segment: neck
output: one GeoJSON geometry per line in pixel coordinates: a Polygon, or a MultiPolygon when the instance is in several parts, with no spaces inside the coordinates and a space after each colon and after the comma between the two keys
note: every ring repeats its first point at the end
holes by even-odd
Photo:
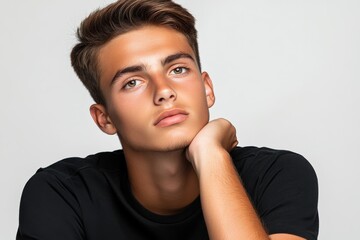
{"type": "Polygon", "coordinates": [[[127,164],[131,188],[134,196],[145,208],[157,214],[166,215],[174,214],[180,211],[196,199],[199,195],[198,179],[194,170],[190,162],[186,159],[184,150],[180,150],[168,152],[138,152],[123,148],[127,164]]]}

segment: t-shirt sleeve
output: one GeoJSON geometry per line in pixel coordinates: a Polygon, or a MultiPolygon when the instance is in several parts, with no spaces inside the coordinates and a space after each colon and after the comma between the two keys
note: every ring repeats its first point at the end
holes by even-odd
{"type": "Polygon", "coordinates": [[[28,240],[32,239],[41,240],[61,240],[65,239],[70,240],[76,240],[85,239],[80,214],[80,209],[75,195],[71,188],[70,180],[45,171],[40,171],[35,174],[27,183],[23,191],[20,204],[19,221],[19,225],[16,240],[28,240]]]}
{"type": "Polygon", "coordinates": [[[314,170],[308,161],[300,155],[288,152],[279,155],[275,161],[265,169],[265,173],[262,179],[260,179],[258,187],[261,193],[257,195],[258,212],[269,234],[280,233],[287,233],[296,235],[309,240],[317,239],[318,231],[318,213],[317,209],[318,197],[318,184],[316,175],[314,170]]]}

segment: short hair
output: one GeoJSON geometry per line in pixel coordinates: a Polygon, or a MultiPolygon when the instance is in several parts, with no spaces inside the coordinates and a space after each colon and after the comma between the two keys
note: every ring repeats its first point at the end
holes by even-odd
{"type": "Polygon", "coordinates": [[[77,30],[77,37],[79,42],[74,46],[71,52],[71,63],[76,73],[89,92],[94,101],[107,106],[100,88],[100,70],[98,66],[98,56],[99,48],[117,36],[142,27],[147,25],[164,26],[175,30],[181,33],[187,38],[188,42],[195,54],[196,60],[200,69],[200,60],[197,39],[197,32],[195,26],[195,19],[186,9],[170,0],[119,0],[101,9],[96,10],[81,22],[80,26],[77,30]]]}

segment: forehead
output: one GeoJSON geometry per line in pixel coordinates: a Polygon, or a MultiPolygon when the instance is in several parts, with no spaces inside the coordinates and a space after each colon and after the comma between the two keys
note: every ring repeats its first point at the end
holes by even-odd
{"type": "Polygon", "coordinates": [[[155,54],[160,52],[164,53],[168,51],[173,55],[173,51],[185,51],[194,55],[193,51],[186,37],[181,33],[169,28],[149,25],[120,35],[114,38],[100,48],[98,58],[100,65],[102,61],[112,56],[121,56],[123,60],[130,61],[136,61],[141,59],[145,55],[161,55],[159,54],[155,54]]]}
{"type": "Polygon", "coordinates": [[[149,25],[122,34],[114,38],[100,48],[97,56],[98,68],[100,75],[100,85],[106,84],[119,69],[135,65],[155,66],[161,62],[165,58],[169,55],[181,52],[189,54],[195,59],[195,54],[186,37],[181,33],[170,28],[157,26],[149,25]]]}
{"type": "Polygon", "coordinates": [[[140,27],[118,35],[105,44],[102,49],[113,46],[115,44],[120,43],[125,44],[128,46],[136,45],[139,43],[153,43],[159,41],[166,41],[173,40],[188,41],[184,34],[169,27],[164,26],[150,25],[145,25],[140,27]]]}

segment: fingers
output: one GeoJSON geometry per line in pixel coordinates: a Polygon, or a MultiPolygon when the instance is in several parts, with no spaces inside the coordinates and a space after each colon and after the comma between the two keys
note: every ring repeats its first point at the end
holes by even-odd
{"type": "Polygon", "coordinates": [[[222,147],[228,151],[228,152],[232,150],[233,148],[237,146],[238,142],[236,133],[236,129],[232,124],[231,122],[225,119],[218,119],[214,121],[218,121],[222,127],[221,136],[222,134],[222,147]]]}
{"type": "Polygon", "coordinates": [[[235,142],[233,144],[231,149],[235,148],[238,144],[238,141],[236,139],[235,142]]]}

